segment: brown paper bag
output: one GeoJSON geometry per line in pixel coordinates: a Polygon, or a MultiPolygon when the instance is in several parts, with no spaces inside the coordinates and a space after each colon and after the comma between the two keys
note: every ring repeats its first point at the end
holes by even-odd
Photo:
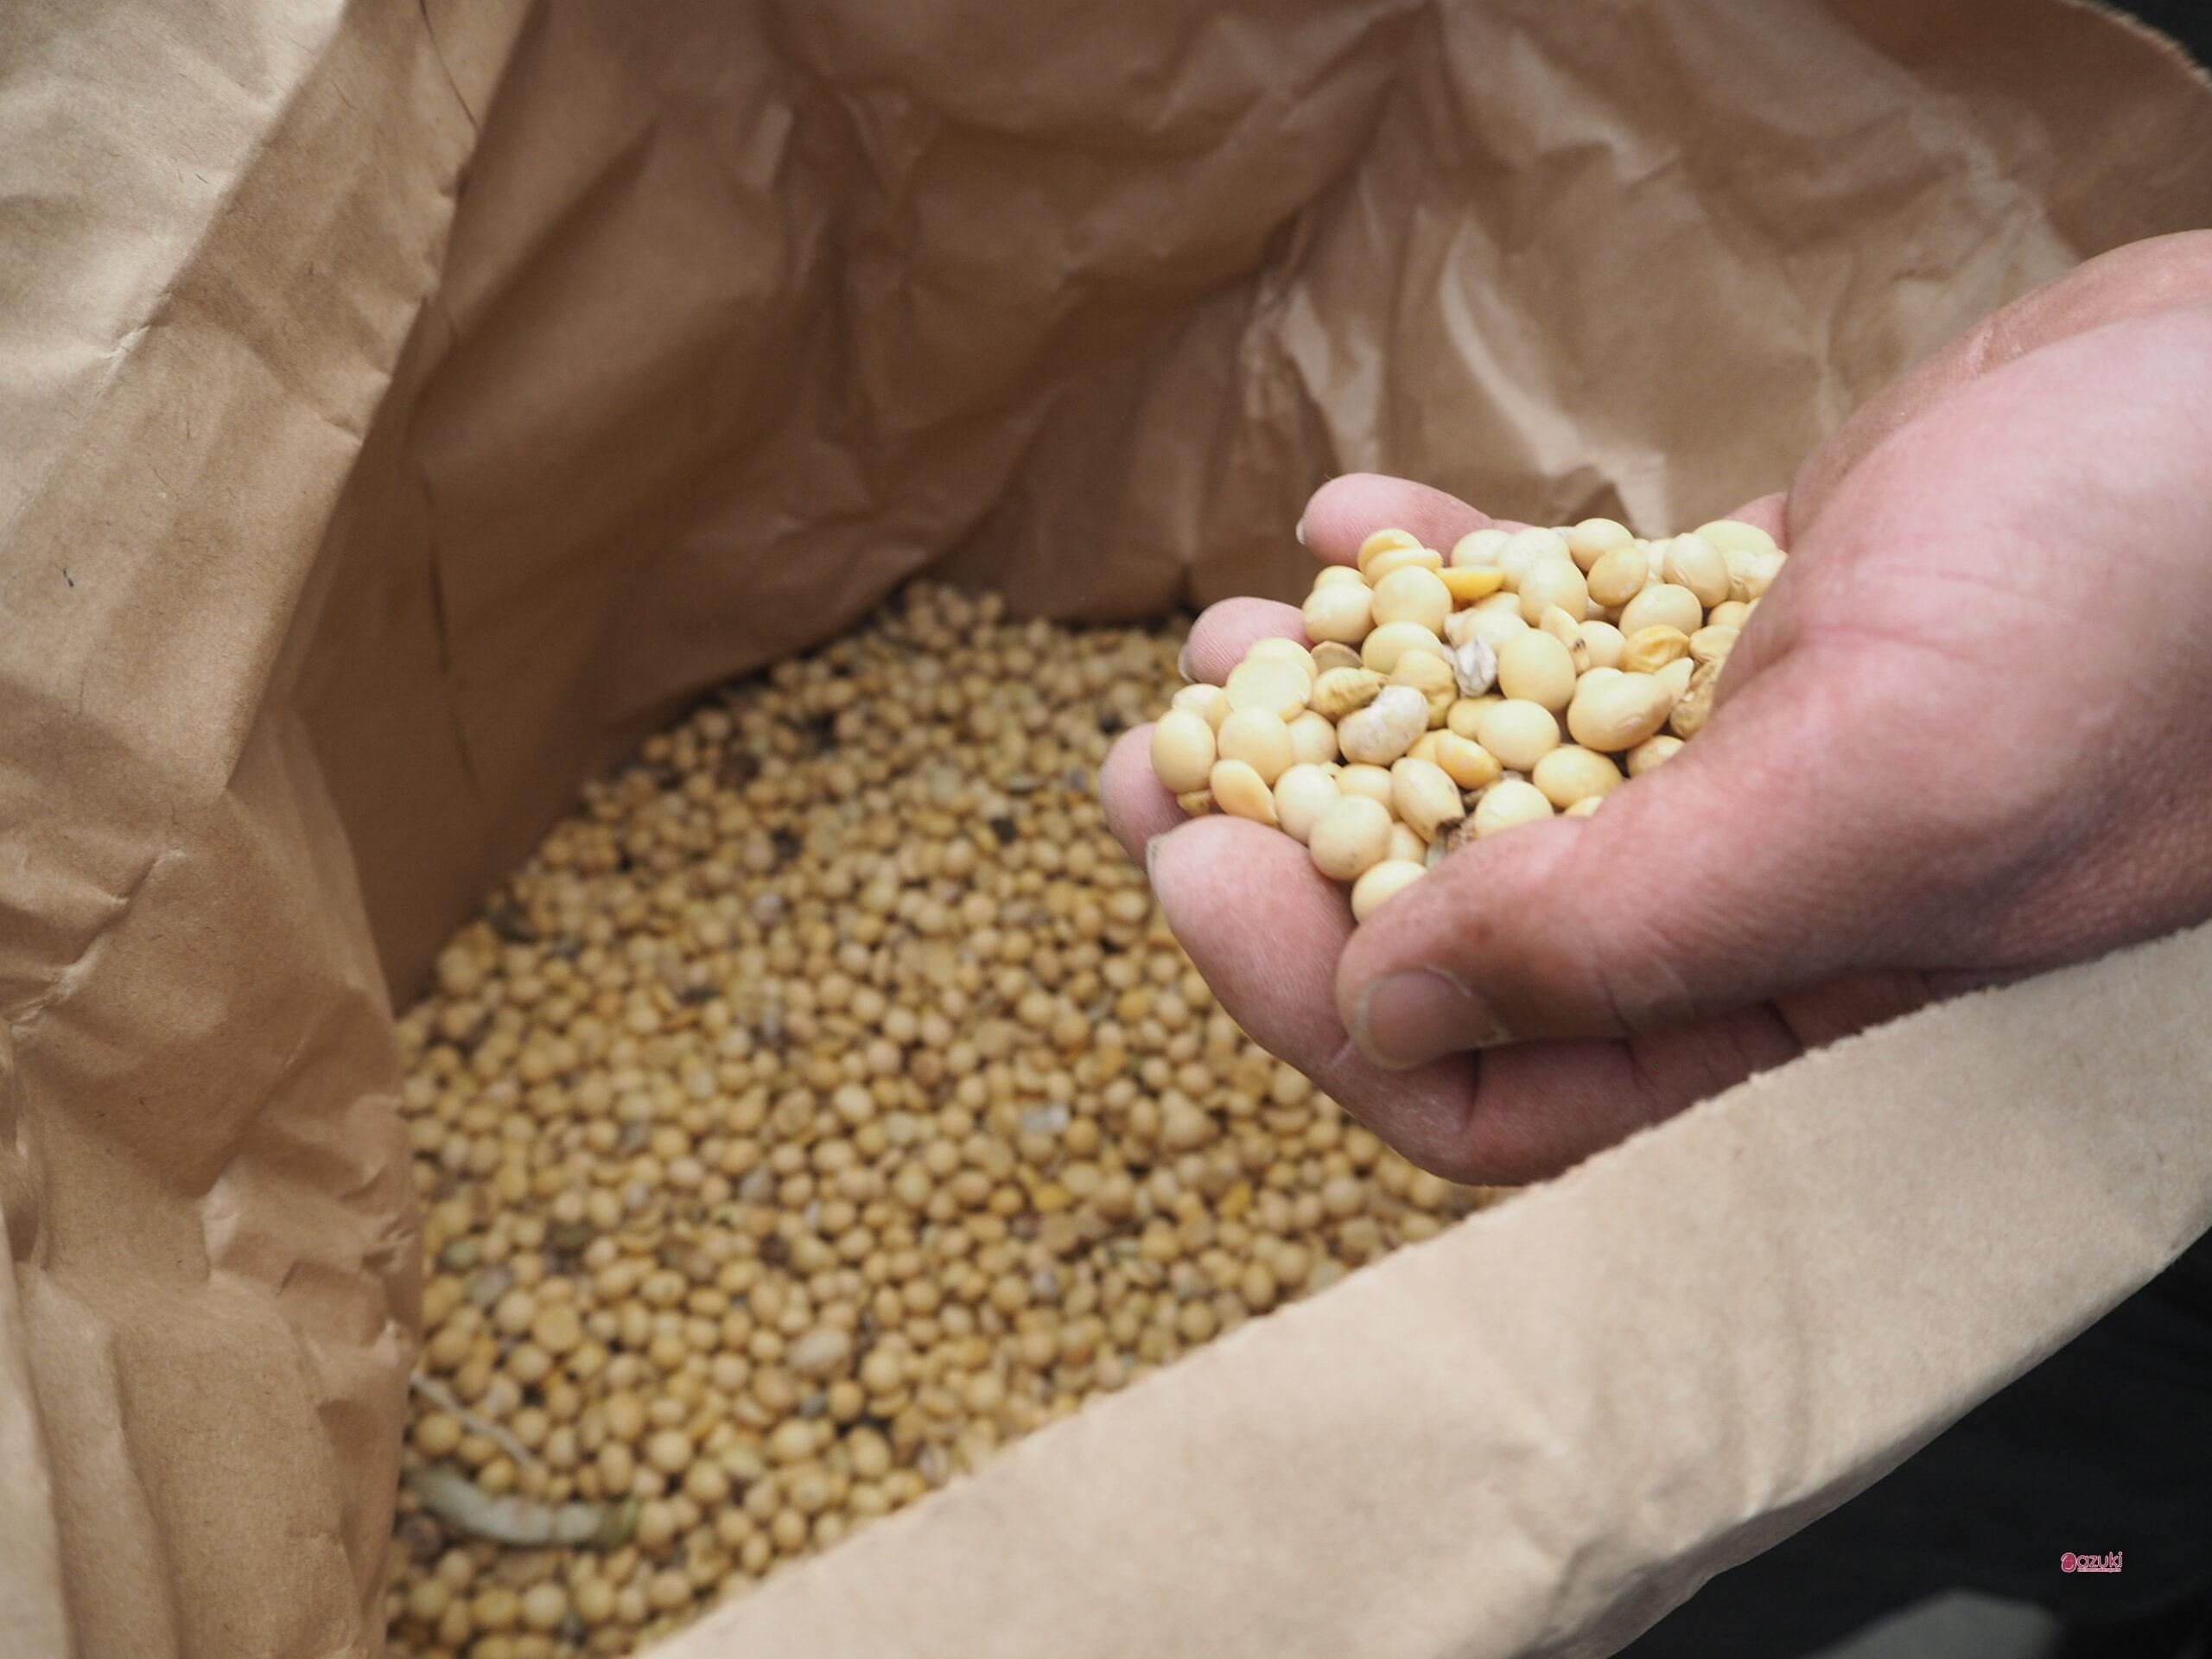
{"type": "MultiPolygon", "coordinates": [[[[0,249],[0,734],[3,732],[0,1072],[0,1651],[111,1656],[372,1653],[418,1267],[386,1001],[595,769],[704,685],[830,635],[917,569],[1001,586],[1025,608],[1103,619],[1296,581],[1287,525],[1325,473],[1386,467],[1541,522],[1611,510],[1657,530],[1777,486],[1807,445],[1899,367],[1999,302],[2117,242],[2208,220],[2212,102],[2161,42],[2067,3],[1309,3],[589,5],[24,0],[0,16],[0,149],[18,175],[0,249]]],[[[1497,1654],[1602,1651],[1716,1571],[1840,1500],[2147,1277],[2212,1217],[2212,1139],[2193,1104],[2211,939],[2197,934],[1920,1015],[1763,1078],[1013,1449],[986,1473],[791,1574],[669,1645],[671,1652],[1497,1654]]]]}

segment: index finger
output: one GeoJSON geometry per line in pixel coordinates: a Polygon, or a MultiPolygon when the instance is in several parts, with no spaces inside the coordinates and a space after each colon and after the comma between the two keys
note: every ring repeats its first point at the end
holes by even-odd
{"type": "Polygon", "coordinates": [[[1448,493],[1402,479],[1378,474],[1349,474],[1326,482],[1310,498],[1300,524],[1300,541],[1325,563],[1349,564],[1355,561],[1361,542],[1378,529],[1400,528],[1420,538],[1423,545],[1447,553],[1459,538],[1475,530],[1493,527],[1512,530],[1523,527],[1512,521],[1494,519],[1448,493]]]}

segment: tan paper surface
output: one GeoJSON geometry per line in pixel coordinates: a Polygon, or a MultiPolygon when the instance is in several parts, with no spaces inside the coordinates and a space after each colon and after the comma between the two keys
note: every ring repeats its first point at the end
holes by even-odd
{"type": "MultiPolygon", "coordinates": [[[[0,1615],[25,1652],[138,1656],[372,1653],[417,1267],[385,1002],[595,768],[701,687],[836,632],[904,575],[930,565],[1063,616],[1117,617],[1297,579],[1287,524],[1325,473],[1386,466],[1539,521],[1615,508],[1656,529],[1771,487],[1857,397],[1994,303],[2120,240],[2212,221],[2212,99],[2158,43],[2069,3],[1495,3],[769,4],[470,4],[24,0],[0,15],[0,365],[1,1193],[14,1282],[0,1300],[0,1615]]],[[[982,1478],[767,1590],[690,1651],[1581,1651],[1863,1480],[2151,1273],[2207,1217],[2212,1146],[2190,1103],[2207,943],[2197,938],[1932,1014],[1767,1079],[1017,1449],[982,1478]]]]}

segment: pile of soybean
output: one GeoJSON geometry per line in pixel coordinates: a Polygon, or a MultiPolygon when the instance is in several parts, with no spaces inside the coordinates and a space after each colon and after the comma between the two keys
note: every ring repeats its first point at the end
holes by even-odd
{"type": "Polygon", "coordinates": [[[416,1378],[386,1605],[397,1652],[490,1659],[626,1653],[984,1462],[1001,1446],[1470,1211],[1488,1197],[1414,1170],[1249,1039],[1214,1003],[1101,817],[1094,779],[1108,744],[1174,691],[1181,628],[1076,630],[1007,620],[995,599],[918,585],[838,643],[722,692],[601,783],[440,957],[431,993],[402,1019],[407,1121],[427,1227],[426,1343],[416,1378]]]}
{"type": "Polygon", "coordinates": [[[1614,520],[1594,517],[1567,527],[1478,528],[1457,541],[1449,559],[1405,530],[1384,527],[1366,537],[1352,565],[1324,564],[1301,610],[1306,644],[1279,636],[1256,640],[1224,682],[1184,686],[1152,730],[1154,772],[1192,816],[1220,811],[1282,830],[1306,846],[1323,874],[1350,884],[1352,916],[1361,923],[1465,842],[1554,816],[1589,817],[1622,785],[1667,762],[1710,718],[1728,654],[1789,557],[1762,526],[1720,519],[1662,543],[1646,542],[1614,520]]]}

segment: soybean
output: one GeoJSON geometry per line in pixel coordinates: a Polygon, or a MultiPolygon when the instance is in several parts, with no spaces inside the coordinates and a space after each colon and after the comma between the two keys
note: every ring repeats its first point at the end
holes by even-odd
{"type": "Polygon", "coordinates": [[[1277,822],[1271,788],[1265,778],[1251,766],[1240,760],[1230,759],[1217,761],[1210,776],[1209,789],[1217,808],[1228,814],[1273,827],[1277,822]]]}
{"type": "Polygon", "coordinates": [[[1391,769],[1394,808],[1399,819],[1427,842],[1436,840],[1444,829],[1457,823],[1465,816],[1459,787],[1441,766],[1430,760],[1408,757],[1396,761],[1391,769]]]}
{"type": "Polygon", "coordinates": [[[1291,732],[1284,720],[1270,711],[1249,708],[1232,713],[1222,724],[1217,741],[1217,759],[1243,763],[1256,773],[1262,785],[1270,786],[1298,758],[1291,732]]]}
{"type": "Polygon", "coordinates": [[[1554,808],[1549,799],[1531,783],[1508,779],[1484,791],[1471,820],[1474,834],[1479,840],[1522,824],[1554,816],[1554,808]]]}
{"type": "Polygon", "coordinates": [[[1346,795],[1325,808],[1313,825],[1308,844],[1315,865],[1323,874],[1338,880],[1351,881],[1383,858],[1389,849],[1393,822],[1389,807],[1366,795],[1346,795]]]}
{"type": "Polygon", "coordinates": [[[1154,772],[1170,791],[1180,794],[1205,787],[1217,755],[1214,730],[1201,715],[1173,708],[1155,722],[1150,741],[1150,755],[1154,772]]]}
{"type": "Polygon", "coordinates": [[[1573,694],[1577,676],[1570,652],[1554,635],[1540,629],[1529,629],[1510,640],[1497,653],[1497,684],[1507,699],[1531,702],[1554,714],[1564,710],[1573,694]]]}
{"type": "Polygon", "coordinates": [[[1420,880],[1426,873],[1426,864],[1408,861],[1387,860],[1370,867],[1355,882],[1350,899],[1355,921],[1364,923],[1373,912],[1395,895],[1420,880]]]}
{"type": "Polygon", "coordinates": [[[1387,626],[1395,622],[1414,623],[1439,636],[1453,607],[1453,596],[1442,581],[1430,569],[1416,566],[1393,570],[1373,588],[1372,614],[1376,626],[1387,626]]]}
{"type": "Polygon", "coordinates": [[[1287,769],[1274,785],[1274,807],[1277,821],[1286,832],[1301,842],[1308,842],[1313,824],[1325,809],[1340,797],[1338,781],[1319,765],[1300,763],[1287,769]]]}
{"type": "Polygon", "coordinates": [[[1538,761],[1529,779],[1554,807],[1563,810],[1588,797],[1607,795],[1625,780],[1619,766],[1608,756],[1574,744],[1555,748],[1538,761]]]}
{"type": "Polygon", "coordinates": [[[1541,703],[1522,699],[1507,699],[1482,710],[1476,721],[1475,740],[1506,768],[1525,773],[1560,742],[1560,722],[1554,714],[1541,703]]]}
{"type": "Polygon", "coordinates": [[[1656,626],[1667,626],[1681,632],[1685,637],[1704,625],[1704,612],[1694,594],[1686,588],[1663,582],[1646,588],[1624,605],[1617,624],[1625,637],[1633,638],[1640,630],[1656,626]]]}
{"type": "Polygon", "coordinates": [[[1567,726],[1576,744],[1610,754],[1629,749],[1656,733],[1666,721],[1675,700],[1669,690],[1651,674],[1621,672],[1593,686],[1586,677],[1567,712],[1567,726]]]}

